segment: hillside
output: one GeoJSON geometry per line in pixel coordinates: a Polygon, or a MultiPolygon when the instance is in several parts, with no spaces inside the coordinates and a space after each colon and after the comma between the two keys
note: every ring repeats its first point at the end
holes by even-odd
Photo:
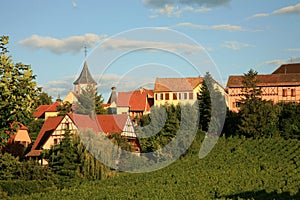
{"type": "Polygon", "coordinates": [[[93,181],[81,183],[67,189],[52,191],[47,193],[35,194],[30,196],[14,197],[12,199],[20,199],[24,200],[29,199],[236,199],[240,198],[245,199],[300,199],[300,142],[295,140],[274,139],[276,138],[264,139],[220,138],[217,144],[207,157],[200,159],[198,158],[199,144],[195,141],[187,155],[166,168],[150,173],[138,174],[120,173],[117,177],[103,181],[93,181]]]}

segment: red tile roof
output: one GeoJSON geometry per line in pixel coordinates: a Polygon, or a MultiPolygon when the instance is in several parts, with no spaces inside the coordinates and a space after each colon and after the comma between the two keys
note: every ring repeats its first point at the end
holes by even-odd
{"type": "Polygon", "coordinates": [[[97,118],[101,132],[103,132],[107,134],[116,133],[122,133],[124,126],[125,128],[126,122],[129,116],[126,114],[122,114],[120,115],[98,115],[97,118]]]}
{"type": "Polygon", "coordinates": [[[280,74],[295,73],[300,73],[300,63],[291,63],[289,64],[284,64],[282,65],[271,74],[280,74]]]}
{"type": "Polygon", "coordinates": [[[33,146],[32,145],[32,150],[39,150],[40,147],[44,144],[51,134],[57,127],[60,123],[64,116],[57,116],[55,117],[49,117],[45,122],[43,125],[41,130],[33,146]]]}
{"type": "MultiPolygon", "coordinates": [[[[125,114],[119,115],[99,115],[94,118],[87,115],[73,114],[68,114],[79,130],[87,129],[91,129],[96,132],[104,132],[105,134],[118,133],[122,133],[124,127],[129,116],[125,114]]],[[[25,156],[39,156],[41,151],[41,147],[47,140],[53,132],[58,126],[64,118],[66,116],[58,116],[56,117],[49,117],[45,122],[30,152],[25,156]]]]}
{"type": "MultiPolygon", "coordinates": [[[[261,75],[257,75],[258,82],[257,86],[276,86],[295,85],[300,85],[300,73],[297,73],[293,74],[271,74],[261,75]]],[[[243,87],[242,81],[244,76],[229,76],[228,82],[227,83],[227,87],[243,87]]]]}
{"type": "Polygon", "coordinates": [[[57,111],[57,106],[61,105],[61,103],[57,101],[52,104],[50,105],[41,105],[36,109],[37,111],[33,113],[33,116],[39,118],[46,112],[57,112],[58,110],[57,111]]]}
{"type": "Polygon", "coordinates": [[[133,111],[150,111],[150,106],[148,102],[148,98],[153,98],[153,91],[144,89],[140,89],[142,90],[138,90],[129,92],[120,92],[118,93],[118,97],[117,106],[120,107],[130,107],[130,110],[133,111]]]}
{"type": "Polygon", "coordinates": [[[193,77],[191,78],[156,78],[154,89],[154,92],[172,92],[191,91],[197,87],[198,85],[202,83],[203,79],[202,77],[193,77]]]}

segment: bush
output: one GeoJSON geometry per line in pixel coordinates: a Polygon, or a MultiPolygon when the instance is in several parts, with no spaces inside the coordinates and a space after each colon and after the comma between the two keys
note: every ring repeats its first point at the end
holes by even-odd
{"type": "Polygon", "coordinates": [[[23,195],[26,194],[30,194],[35,193],[44,192],[56,189],[56,188],[53,182],[49,181],[34,180],[30,181],[22,180],[11,180],[7,181],[0,181],[0,197],[5,197],[5,195],[12,196],[12,195],[17,196],[23,195]]]}

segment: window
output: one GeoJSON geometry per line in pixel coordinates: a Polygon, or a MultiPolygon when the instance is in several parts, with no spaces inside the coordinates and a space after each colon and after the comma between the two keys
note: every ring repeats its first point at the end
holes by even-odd
{"type": "Polygon", "coordinates": [[[56,137],[54,140],[54,145],[57,145],[58,143],[58,139],[56,137]]]}
{"type": "Polygon", "coordinates": [[[287,89],[283,89],[282,91],[282,95],[283,97],[287,97],[287,89]]]}
{"type": "Polygon", "coordinates": [[[156,101],[157,100],[163,100],[163,93],[158,93],[160,94],[155,94],[156,101]]]}
{"type": "Polygon", "coordinates": [[[291,89],[291,96],[294,97],[296,96],[296,90],[295,89],[291,89]]]}
{"type": "Polygon", "coordinates": [[[236,106],[237,108],[241,106],[241,102],[236,102],[236,106]]]}
{"type": "Polygon", "coordinates": [[[173,93],[173,100],[177,100],[177,94],[175,93],[173,93]]]}
{"type": "Polygon", "coordinates": [[[189,99],[192,100],[194,95],[193,94],[191,91],[189,94],[189,99]]]}
{"type": "Polygon", "coordinates": [[[165,93],[165,100],[169,100],[169,93],[165,93]]]}
{"type": "Polygon", "coordinates": [[[180,93],[178,93],[178,99],[181,100],[182,98],[182,94],[180,93]]]}
{"type": "Polygon", "coordinates": [[[183,99],[186,100],[187,98],[187,93],[183,93],[183,99]]]}

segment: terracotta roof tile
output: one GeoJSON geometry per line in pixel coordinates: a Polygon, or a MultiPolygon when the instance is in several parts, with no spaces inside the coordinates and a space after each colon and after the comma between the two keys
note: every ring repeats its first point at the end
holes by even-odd
{"type": "Polygon", "coordinates": [[[56,117],[50,117],[45,121],[39,134],[33,146],[32,145],[32,150],[39,150],[39,149],[43,144],[45,141],[50,135],[51,131],[55,130],[61,121],[64,117],[65,116],[58,116],[56,117]]]}
{"type": "Polygon", "coordinates": [[[279,74],[300,73],[300,63],[292,63],[288,64],[284,64],[282,65],[271,74],[279,74]]]}
{"type": "Polygon", "coordinates": [[[56,100],[53,104],[49,105],[41,105],[36,109],[37,111],[33,113],[33,116],[39,118],[46,112],[57,112],[58,110],[57,111],[57,106],[61,105],[61,103],[57,101],[56,100]]]}
{"type": "MultiPolygon", "coordinates": [[[[257,86],[274,86],[293,85],[300,85],[300,73],[297,73],[293,74],[271,74],[261,75],[257,75],[258,82],[257,86]]],[[[229,76],[228,82],[227,83],[227,87],[241,87],[243,86],[242,81],[244,76],[229,76]]]]}
{"type": "Polygon", "coordinates": [[[119,92],[118,95],[118,107],[130,107],[130,110],[135,111],[149,111],[150,109],[149,102],[148,104],[147,98],[153,98],[153,91],[144,89],[140,89],[142,90],[137,90],[129,92],[119,92]]]}
{"type": "Polygon", "coordinates": [[[177,92],[184,91],[191,91],[197,87],[198,85],[202,83],[203,79],[202,77],[194,77],[190,78],[156,78],[154,89],[154,92],[168,92],[179,91],[177,92]]]}

